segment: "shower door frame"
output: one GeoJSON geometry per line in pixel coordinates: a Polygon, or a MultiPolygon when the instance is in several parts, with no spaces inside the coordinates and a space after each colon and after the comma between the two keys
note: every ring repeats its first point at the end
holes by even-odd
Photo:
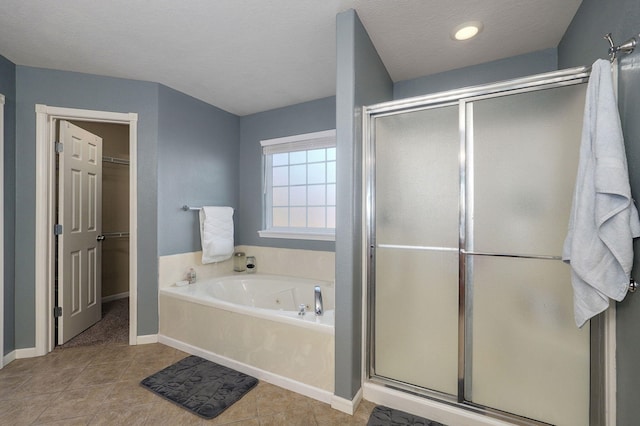
{"type": "MultiPolygon", "coordinates": [[[[468,196],[467,157],[467,103],[514,94],[536,91],[586,83],[590,74],[590,67],[579,67],[501,82],[443,92],[430,95],[382,103],[363,107],[363,220],[364,250],[363,307],[365,314],[363,353],[363,386],[366,398],[368,385],[375,384],[388,388],[408,392],[490,418],[494,418],[522,425],[540,425],[545,424],[465,400],[465,376],[471,359],[466,346],[466,331],[469,321],[466,310],[466,283],[467,267],[466,260],[469,255],[491,255],[487,253],[467,251],[467,202],[468,196]],[[459,177],[460,181],[459,220],[458,323],[458,360],[457,395],[453,396],[380,376],[375,375],[375,350],[374,345],[375,325],[373,307],[375,303],[375,251],[376,247],[375,194],[375,118],[448,106],[459,105],[459,177]]],[[[592,425],[600,424],[615,425],[615,392],[615,349],[615,309],[610,309],[603,319],[591,320],[590,421],[592,425]]],[[[557,260],[560,258],[545,256],[534,256],[540,258],[557,260]]],[[[532,257],[525,255],[510,255],[509,257],[532,257]]]]}

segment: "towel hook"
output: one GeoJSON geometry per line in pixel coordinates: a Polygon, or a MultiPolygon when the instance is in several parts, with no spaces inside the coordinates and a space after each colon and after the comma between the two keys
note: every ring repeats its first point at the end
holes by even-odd
{"type": "Polygon", "coordinates": [[[603,38],[608,41],[610,46],[608,51],[610,62],[614,62],[617,56],[618,52],[620,52],[628,54],[633,52],[636,46],[637,42],[634,36],[622,44],[616,47],[611,33],[607,33],[603,38]]]}
{"type": "Polygon", "coordinates": [[[627,290],[631,293],[635,293],[637,291],[638,287],[638,286],[637,282],[633,279],[631,279],[629,285],[629,289],[627,290]]]}

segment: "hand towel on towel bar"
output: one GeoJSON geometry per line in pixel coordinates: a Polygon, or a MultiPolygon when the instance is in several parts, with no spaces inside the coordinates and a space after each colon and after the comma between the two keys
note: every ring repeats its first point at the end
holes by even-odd
{"type": "Polygon", "coordinates": [[[632,238],[640,236],[640,223],[637,210],[631,197],[627,163],[622,132],[609,61],[597,60],[593,65],[586,96],[577,178],[570,218],[568,234],[564,242],[563,260],[571,265],[571,277],[574,293],[574,315],[577,326],[581,327],[591,318],[607,309],[611,299],[621,301],[627,293],[633,260],[632,238]]]}
{"type": "Polygon", "coordinates": [[[199,212],[201,237],[202,251],[202,264],[218,262],[231,258],[234,250],[233,208],[229,207],[217,207],[205,206],[199,212]]]}

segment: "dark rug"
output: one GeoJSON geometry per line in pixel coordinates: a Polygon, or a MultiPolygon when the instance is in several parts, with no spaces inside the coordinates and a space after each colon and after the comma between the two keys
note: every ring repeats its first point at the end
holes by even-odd
{"type": "Polygon", "coordinates": [[[205,419],[214,418],[240,399],[258,383],[258,379],[196,356],[189,356],[141,381],[141,385],[153,392],[205,419]]]}
{"type": "Polygon", "coordinates": [[[397,410],[383,406],[376,406],[373,410],[368,421],[367,426],[447,426],[440,423],[397,410]]]}

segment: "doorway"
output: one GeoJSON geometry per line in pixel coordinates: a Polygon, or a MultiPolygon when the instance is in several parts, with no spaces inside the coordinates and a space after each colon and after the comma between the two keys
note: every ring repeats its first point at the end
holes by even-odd
{"type": "MultiPolygon", "coordinates": [[[[87,121],[72,121],[60,120],[58,128],[59,140],[67,149],[58,149],[58,223],[63,224],[62,234],[58,236],[57,253],[58,264],[55,294],[57,298],[58,314],[56,328],[56,344],[63,348],[104,344],[128,344],[129,311],[129,125],[87,121]],[[63,140],[67,138],[80,145],[83,136],[99,139],[101,151],[94,166],[95,172],[88,175],[90,184],[85,185],[88,202],[79,206],[78,215],[87,219],[79,224],[80,228],[93,228],[73,231],[68,215],[75,215],[63,201],[70,205],[72,197],[69,190],[74,180],[66,172],[70,165],[65,166],[70,157],[77,166],[83,165],[80,158],[73,158],[69,148],[72,142],[63,140]],[[89,265],[82,282],[72,285],[73,269],[71,261],[74,257],[85,262],[97,258],[97,265],[89,265]],[[89,235],[77,256],[70,256],[67,239],[80,239],[85,231],[89,235]],[[76,288],[80,290],[78,297],[72,297],[76,288]],[[98,196],[98,200],[90,195],[94,190],[98,196]],[[91,310],[95,311],[94,316],[90,315],[91,310]]],[[[73,176],[83,176],[83,168],[75,167],[77,171],[73,176]]]]}
{"type": "MultiPolygon", "coordinates": [[[[522,425],[539,424],[580,425],[605,423],[593,417],[592,407],[601,403],[593,386],[603,372],[591,346],[589,325],[577,330],[574,323],[569,268],[561,262],[562,244],[566,233],[577,165],[587,74],[582,68],[476,88],[365,108],[366,173],[367,273],[367,343],[366,376],[369,382],[408,393],[406,401],[418,394],[429,400],[522,425]]],[[[365,382],[365,399],[372,395],[365,382]]]]}
{"type": "Polygon", "coordinates": [[[129,197],[128,219],[129,223],[128,254],[129,271],[128,275],[129,287],[129,319],[128,342],[131,346],[137,344],[137,167],[137,113],[121,113],[53,107],[39,104],[36,108],[36,162],[37,166],[36,183],[36,254],[35,258],[36,272],[36,340],[35,355],[43,355],[52,350],[55,345],[55,323],[53,315],[55,306],[55,238],[53,232],[55,222],[55,153],[54,149],[56,120],[108,123],[128,126],[129,140],[128,154],[129,160],[129,177],[128,181],[129,197]]]}

